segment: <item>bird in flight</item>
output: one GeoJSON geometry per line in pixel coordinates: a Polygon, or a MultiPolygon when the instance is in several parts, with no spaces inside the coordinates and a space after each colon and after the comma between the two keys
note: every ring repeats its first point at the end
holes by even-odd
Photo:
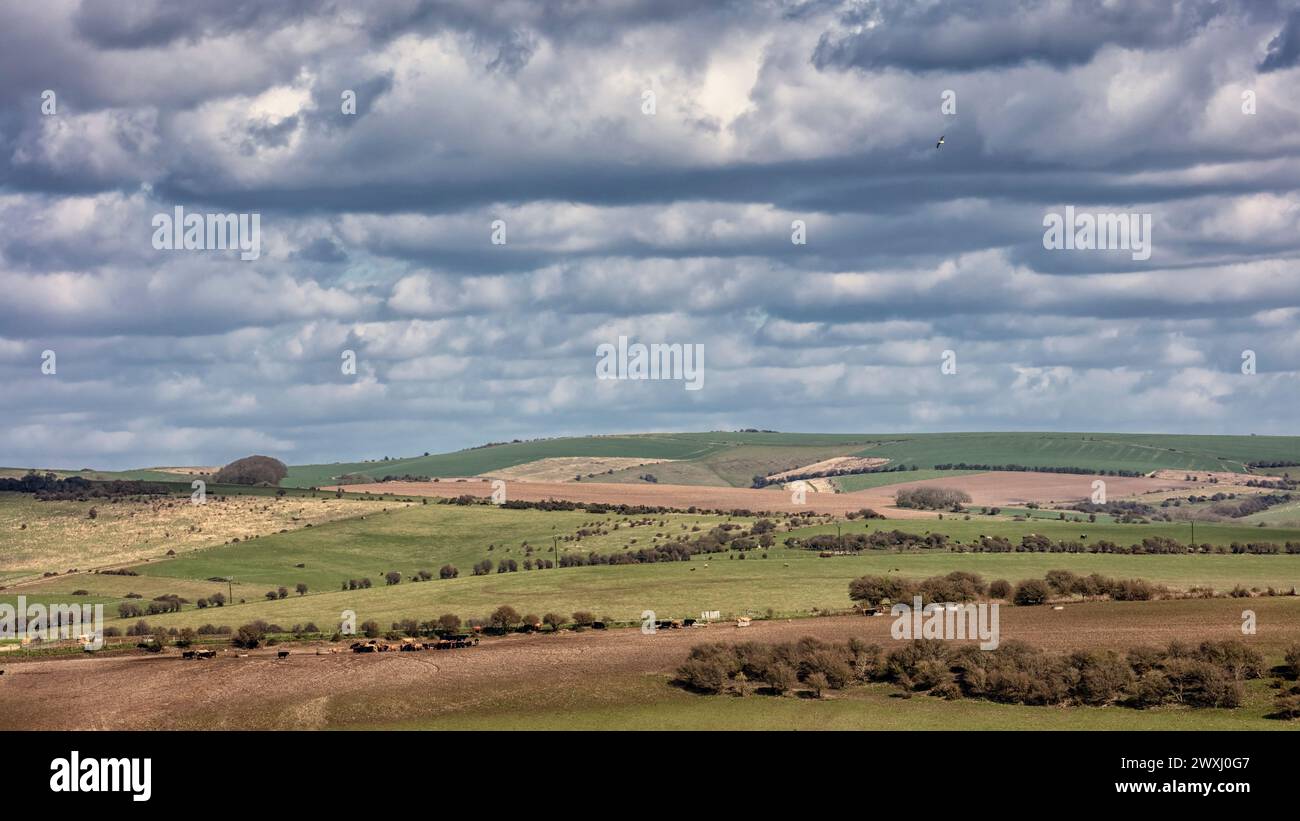
{"type": "Polygon", "coordinates": [[[941,136],[936,144],[936,149],[941,148],[944,144],[944,137],[942,134],[941,136]]]}

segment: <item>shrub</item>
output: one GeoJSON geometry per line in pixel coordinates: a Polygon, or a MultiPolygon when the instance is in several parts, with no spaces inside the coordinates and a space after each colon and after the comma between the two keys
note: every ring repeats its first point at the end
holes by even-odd
{"type": "Polygon", "coordinates": [[[990,598],[1007,600],[1012,596],[1012,587],[1008,581],[1000,579],[990,583],[988,589],[988,594],[990,598]]]}
{"type": "Polygon", "coordinates": [[[1288,675],[1293,679],[1300,679],[1300,644],[1293,644],[1286,649],[1285,658],[1285,668],[1288,675]]]}
{"type": "Polygon", "coordinates": [[[797,674],[793,667],[784,662],[774,662],[766,667],[762,674],[761,679],[771,690],[776,695],[783,695],[793,689],[797,683],[797,674]]]}
{"type": "Polygon", "coordinates": [[[1013,600],[1016,605],[1032,606],[1045,604],[1048,599],[1050,591],[1048,585],[1045,581],[1037,579],[1031,579],[1020,582],[1016,587],[1013,594],[1013,600]]]}
{"type": "Polygon", "coordinates": [[[489,622],[493,628],[506,632],[510,632],[520,625],[522,618],[513,607],[506,605],[502,605],[495,610],[489,618],[489,622]]]}
{"type": "Polygon", "coordinates": [[[814,672],[806,678],[804,683],[808,686],[816,698],[822,698],[824,690],[831,688],[827,678],[822,672],[814,672]]]}
{"type": "Polygon", "coordinates": [[[458,569],[448,563],[440,569],[439,573],[440,579],[449,579],[458,577],[458,569]]]}
{"type": "Polygon", "coordinates": [[[265,621],[257,620],[256,621],[243,625],[236,630],[231,642],[235,647],[250,649],[258,647],[265,639],[269,626],[265,621]]]}

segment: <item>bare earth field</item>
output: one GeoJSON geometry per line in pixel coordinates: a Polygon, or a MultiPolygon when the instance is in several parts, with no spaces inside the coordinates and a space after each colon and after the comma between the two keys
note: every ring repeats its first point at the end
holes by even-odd
{"type": "MultiPolygon", "coordinates": [[[[890,518],[927,518],[938,514],[894,507],[894,497],[899,489],[930,486],[960,489],[970,494],[974,505],[1000,506],[1085,500],[1090,497],[1094,479],[1105,479],[1109,500],[1196,486],[1181,479],[1137,478],[1048,473],[992,471],[983,473],[907,482],[843,494],[811,493],[803,505],[792,504],[789,493],[780,490],[653,484],[625,484],[586,482],[522,482],[507,486],[507,498],[526,501],[567,500],[578,502],[714,509],[745,509],[757,511],[844,513],[868,507],[890,518]]],[[[451,497],[467,494],[486,498],[492,493],[489,481],[423,483],[389,482],[346,486],[352,492],[451,497]]]]}
{"type": "Polygon", "coordinates": [[[482,474],[481,478],[496,478],[513,481],[559,482],[573,481],[576,476],[585,476],[673,461],[667,459],[612,457],[551,457],[482,474]]]}
{"type": "MultiPolygon", "coordinates": [[[[315,655],[315,645],[296,644],[253,651],[244,659],[227,649],[212,661],[182,660],[174,647],[159,656],[145,654],[6,661],[0,683],[0,729],[311,728],[390,725],[469,716],[491,723],[493,711],[525,707],[531,712],[577,710],[640,707],[649,699],[699,699],[672,689],[667,680],[694,644],[711,641],[788,642],[810,635],[825,640],[863,639],[891,649],[890,616],[880,617],[834,617],[788,621],[757,621],[744,630],[725,623],[702,629],[664,630],[648,636],[635,629],[513,636],[487,640],[474,649],[440,652],[315,655]],[[289,659],[276,660],[276,649],[291,648],[289,659]]],[[[1001,640],[1019,639],[1053,650],[1161,645],[1170,641],[1242,638],[1276,662],[1286,644],[1300,640],[1300,599],[1278,598],[1249,602],[1258,615],[1259,634],[1243,638],[1240,631],[1242,602],[1226,599],[1068,605],[1065,609],[1003,607],[1001,614],[1001,640]]],[[[1071,711],[1057,708],[1015,708],[1064,716],[1071,711]]],[[[902,711],[910,705],[885,702],[876,711],[902,711]]],[[[962,710],[934,700],[935,709],[962,710]]],[[[1195,715],[1183,713],[1194,727],[1195,715]]]]}

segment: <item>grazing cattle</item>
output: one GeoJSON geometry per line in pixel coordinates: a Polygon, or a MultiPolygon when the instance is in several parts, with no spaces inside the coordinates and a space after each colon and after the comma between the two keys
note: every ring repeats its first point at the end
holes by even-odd
{"type": "Polygon", "coordinates": [[[216,657],[216,650],[210,649],[196,651],[196,658],[201,659],[210,659],[216,657]]]}
{"type": "Polygon", "coordinates": [[[192,650],[187,650],[182,652],[182,659],[191,659],[195,658],[196,651],[192,650]]]}
{"type": "Polygon", "coordinates": [[[282,650],[277,652],[277,659],[284,659],[288,657],[290,653],[286,650],[282,650]]]}

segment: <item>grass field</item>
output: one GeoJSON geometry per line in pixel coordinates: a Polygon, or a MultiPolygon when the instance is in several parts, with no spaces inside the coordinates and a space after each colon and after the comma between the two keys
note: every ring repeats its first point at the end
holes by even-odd
{"type": "MultiPolygon", "coordinates": [[[[206,580],[233,578],[235,600],[247,599],[219,611],[194,609],[163,617],[170,624],[234,623],[261,617],[278,623],[335,620],[344,608],[390,621],[409,616],[432,618],[431,609],[446,608],[467,615],[483,615],[501,602],[536,611],[594,609],[618,621],[635,620],[645,608],[670,616],[693,616],[704,610],[802,615],[848,607],[847,582],[867,572],[924,577],[960,568],[1015,582],[1057,568],[1122,577],[1139,577],[1178,588],[1207,585],[1224,591],[1235,586],[1288,589],[1300,583],[1300,555],[1234,555],[992,554],[868,552],[862,556],[821,558],[813,552],[782,547],[785,537],[837,532],[833,523],[776,533],[777,545],[766,551],[698,556],[692,562],[563,568],[472,577],[471,568],[479,560],[550,558],[570,552],[610,554],[660,543],[720,524],[727,517],[681,514],[642,517],[567,511],[512,510],[483,505],[413,504],[383,500],[336,500],[328,495],[318,498],[230,497],[228,516],[301,514],[296,511],[346,503],[348,518],[264,534],[251,541],[187,547],[172,559],[160,558],[169,541],[146,544],[149,562],[135,565],[135,577],[83,573],[43,579],[5,593],[7,601],[19,592],[42,596],[82,590],[107,604],[123,600],[129,591],[149,598],[171,592],[192,600],[230,587],[206,580]],[[456,566],[461,578],[414,583],[408,579],[422,569],[436,574],[445,563],[456,566]],[[263,594],[282,586],[291,589],[306,583],[310,594],[271,602],[263,594]],[[370,577],[375,587],[359,591],[340,591],[343,581],[370,577]],[[389,570],[401,573],[403,582],[389,588],[382,579],[389,570]]],[[[1007,537],[1014,543],[1031,532],[1057,539],[1134,543],[1149,535],[1188,541],[1188,523],[1126,525],[977,515],[941,519],[840,522],[841,533],[883,529],[945,533],[955,542],[970,543],[982,535],[1007,537]]],[[[1300,541],[1300,530],[1202,522],[1197,527],[1197,542],[1217,544],[1263,539],[1300,541]]],[[[173,523],[194,515],[191,505],[181,504],[166,509],[175,519],[154,521],[151,527],[180,531],[173,523]]],[[[57,508],[45,507],[53,522],[60,520],[57,508]]],[[[79,527],[85,512],[68,514],[79,527]]],[[[112,553],[117,560],[142,547],[112,553]]],[[[27,502],[32,505],[88,504],[27,502]]]]}
{"type": "Polygon", "coordinates": [[[163,557],[169,549],[180,552],[209,545],[313,525],[366,512],[373,503],[321,494],[319,499],[288,494],[283,498],[264,493],[226,495],[213,491],[203,505],[190,505],[188,494],[154,497],[144,500],[37,501],[31,494],[0,493],[0,534],[4,534],[5,549],[0,552],[0,579],[96,567],[163,557]]]}

